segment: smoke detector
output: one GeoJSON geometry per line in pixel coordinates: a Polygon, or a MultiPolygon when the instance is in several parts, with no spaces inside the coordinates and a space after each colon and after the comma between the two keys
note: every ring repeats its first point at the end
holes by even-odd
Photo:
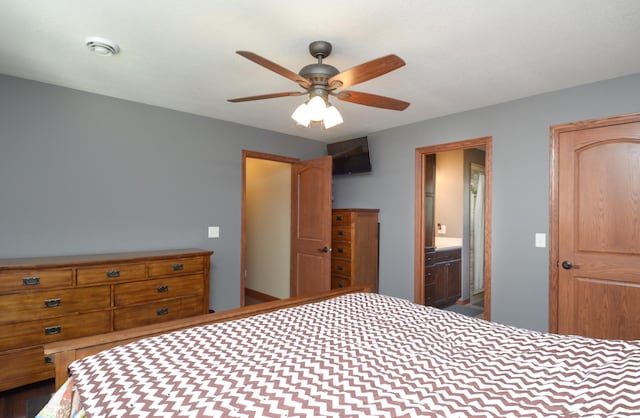
{"type": "Polygon", "coordinates": [[[117,54],[120,50],[119,46],[112,41],[111,40],[99,37],[88,37],[84,40],[86,45],[94,54],[102,56],[109,56],[117,54]]]}

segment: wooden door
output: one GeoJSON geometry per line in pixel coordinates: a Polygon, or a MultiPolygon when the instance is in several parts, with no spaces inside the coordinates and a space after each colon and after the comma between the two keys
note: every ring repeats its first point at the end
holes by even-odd
{"type": "Polygon", "coordinates": [[[292,164],[292,247],[291,296],[297,296],[330,290],[331,286],[330,276],[331,264],[331,193],[332,159],[329,155],[316,159],[292,164]]]}
{"type": "Polygon", "coordinates": [[[554,171],[555,193],[552,207],[556,224],[552,226],[552,255],[550,323],[550,331],[565,334],[574,334],[599,338],[624,339],[640,339],[640,116],[634,118],[624,117],[556,127],[553,133],[553,150],[556,156],[554,171]]]}
{"type": "Polygon", "coordinates": [[[435,201],[436,157],[436,153],[432,154],[428,154],[424,156],[424,239],[425,237],[424,245],[426,247],[435,247],[435,201]]]}

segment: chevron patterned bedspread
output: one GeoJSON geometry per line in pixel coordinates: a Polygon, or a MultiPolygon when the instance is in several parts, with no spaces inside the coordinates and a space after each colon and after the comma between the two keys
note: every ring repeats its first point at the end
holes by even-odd
{"type": "Polygon", "coordinates": [[[350,294],[326,301],[234,321],[193,328],[142,340],[74,362],[70,367],[83,405],[89,417],[115,416],[272,417],[536,417],[640,416],[640,342],[610,341],[544,334],[487,322],[377,294],[350,294]]]}

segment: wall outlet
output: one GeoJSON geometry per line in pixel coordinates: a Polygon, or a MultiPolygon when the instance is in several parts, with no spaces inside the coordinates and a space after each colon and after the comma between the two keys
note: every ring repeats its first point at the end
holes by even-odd
{"type": "Polygon", "coordinates": [[[535,247],[541,248],[545,248],[546,246],[546,234],[544,233],[536,233],[535,236],[535,247]]]}

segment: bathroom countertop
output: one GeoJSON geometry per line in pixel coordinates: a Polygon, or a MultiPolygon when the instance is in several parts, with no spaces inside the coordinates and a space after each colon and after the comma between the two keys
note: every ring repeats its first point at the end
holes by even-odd
{"type": "Polygon", "coordinates": [[[463,248],[459,245],[449,245],[445,246],[435,247],[435,250],[438,251],[442,251],[455,249],[459,249],[463,248]]]}
{"type": "Polygon", "coordinates": [[[435,246],[436,250],[440,249],[440,250],[444,249],[461,248],[462,246],[462,237],[449,237],[435,236],[435,246]]]}

